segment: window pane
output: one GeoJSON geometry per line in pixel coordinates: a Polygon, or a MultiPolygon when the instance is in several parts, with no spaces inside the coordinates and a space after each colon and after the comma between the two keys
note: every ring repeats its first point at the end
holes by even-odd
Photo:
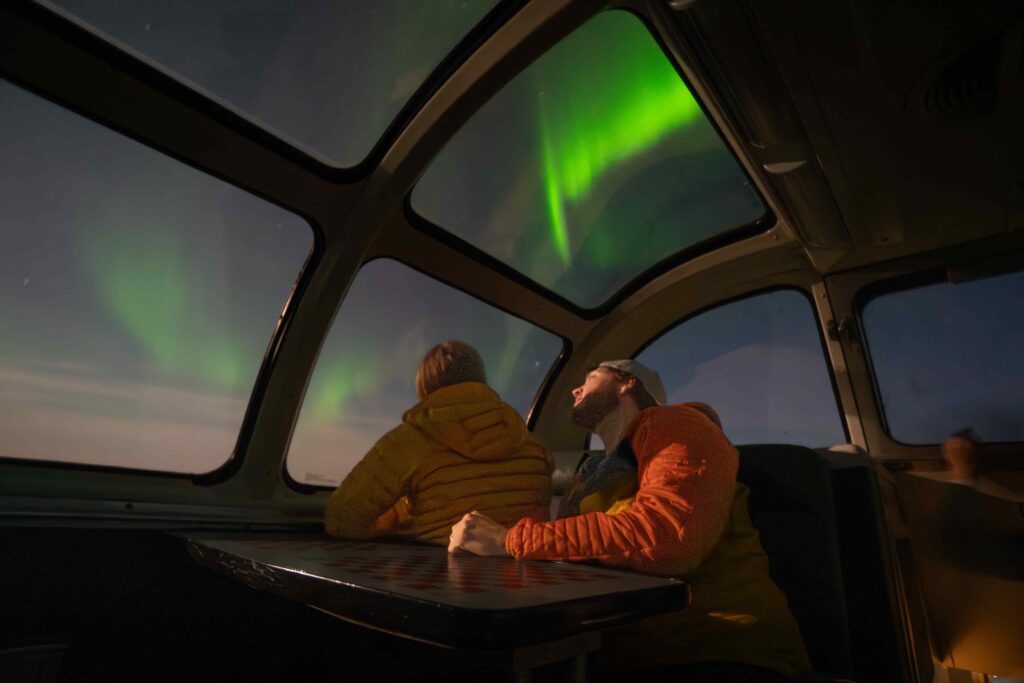
{"type": "Polygon", "coordinates": [[[400,423],[403,413],[418,402],[414,376],[425,353],[436,344],[453,338],[474,346],[484,359],[489,386],[525,417],[535,395],[562,348],[562,339],[392,260],[378,259],[363,266],[349,291],[329,332],[305,397],[288,458],[288,473],[298,482],[319,485],[337,485],[380,437],[400,423]]]}
{"type": "Polygon", "coordinates": [[[719,306],[686,321],[656,341],[636,358],[661,373],[670,403],[697,401],[708,403],[720,414],[726,433],[734,443],[785,443],[819,447],[846,442],[814,313],[805,295],[788,289],[755,296],[719,306]]]}
{"type": "Polygon", "coordinates": [[[371,0],[359,1],[305,0],[299,5],[287,0],[179,0],[171,3],[166,0],[56,0],[55,4],[247,115],[264,127],[338,166],[353,166],[361,161],[426,77],[495,4],[497,0],[371,0]]]}
{"type": "Polygon", "coordinates": [[[879,295],[866,303],[861,316],[890,437],[906,444],[938,444],[955,431],[970,427],[985,441],[1024,442],[1024,325],[1020,313],[1024,293],[1024,274],[1020,273],[955,285],[943,283],[879,295]]]}
{"type": "Polygon", "coordinates": [[[0,189],[0,452],[2,456],[191,473],[214,470],[230,457],[260,363],[280,310],[312,244],[311,229],[302,219],[0,80],[0,156],[4,171],[0,189]]]}
{"type": "Polygon", "coordinates": [[[584,307],[596,307],[645,269],[680,250],[760,218],[766,210],[740,168],[655,40],[637,18],[623,10],[600,14],[539,59],[482,108],[439,154],[412,193],[412,205],[420,215],[495,257],[540,284],[584,307]]]}

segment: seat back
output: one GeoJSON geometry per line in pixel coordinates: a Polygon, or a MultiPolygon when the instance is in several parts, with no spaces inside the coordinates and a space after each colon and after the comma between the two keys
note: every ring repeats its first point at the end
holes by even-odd
{"type": "Polygon", "coordinates": [[[851,650],[829,463],[815,451],[803,447],[787,445],[749,445],[738,447],[740,455],[739,480],[750,488],[750,514],[769,559],[771,577],[784,593],[797,622],[815,670],[837,675],[851,675],[851,650]]]}
{"type": "MultiPolygon", "coordinates": [[[[899,594],[904,590],[908,606],[918,604],[915,581],[898,586],[894,554],[909,554],[909,548],[901,546],[907,539],[890,539],[878,478],[875,468],[866,453],[847,444],[829,449],[825,455],[832,469],[832,493],[834,498],[850,636],[854,679],[874,683],[901,683],[908,680],[931,680],[933,671],[930,648],[908,648],[904,636],[899,594]]],[[[917,642],[927,642],[928,637],[922,618],[913,617],[909,625],[917,642]]]]}

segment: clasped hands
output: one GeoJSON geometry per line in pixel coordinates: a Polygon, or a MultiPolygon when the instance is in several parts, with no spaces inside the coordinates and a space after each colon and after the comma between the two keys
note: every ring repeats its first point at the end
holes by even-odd
{"type": "Polygon", "coordinates": [[[448,547],[448,553],[454,553],[460,551],[467,551],[477,555],[496,556],[508,556],[505,546],[508,529],[492,519],[477,511],[473,511],[466,514],[453,526],[448,547]]]}

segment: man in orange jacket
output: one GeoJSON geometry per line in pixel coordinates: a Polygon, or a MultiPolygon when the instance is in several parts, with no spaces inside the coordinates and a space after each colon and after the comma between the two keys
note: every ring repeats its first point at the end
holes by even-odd
{"type": "Polygon", "coordinates": [[[680,680],[716,682],[743,681],[752,683],[787,680],[811,669],[799,632],[783,595],[768,576],[768,562],[748,515],[747,488],[736,481],[738,454],[721,429],[714,411],[702,404],[665,405],[665,392],[656,372],[633,360],[605,361],[587,375],[584,384],[573,391],[572,420],[600,435],[614,468],[597,467],[593,482],[584,482],[571,504],[570,515],[548,522],[524,519],[508,529],[476,511],[466,515],[453,527],[448,550],[535,560],[594,560],[647,573],[685,578],[691,586],[693,602],[685,609],[607,631],[599,670],[610,672],[644,669],[649,679],[661,673],[680,680]],[[624,485],[622,473],[635,466],[635,483],[624,485]],[[612,472],[602,480],[601,469],[612,472]]]}

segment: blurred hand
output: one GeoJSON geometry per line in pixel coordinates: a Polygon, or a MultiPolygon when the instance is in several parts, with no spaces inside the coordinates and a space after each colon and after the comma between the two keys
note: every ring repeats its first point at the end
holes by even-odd
{"type": "Polygon", "coordinates": [[[956,434],[949,437],[941,446],[942,454],[948,465],[954,478],[960,480],[969,480],[974,478],[977,474],[980,449],[980,445],[973,440],[963,435],[956,434]]]}
{"type": "Polygon", "coordinates": [[[448,550],[451,554],[461,549],[478,555],[495,556],[508,556],[505,547],[505,541],[509,530],[480,512],[475,511],[465,514],[452,528],[448,550]]]}
{"type": "Polygon", "coordinates": [[[412,522],[411,507],[408,497],[403,496],[390,509],[385,512],[371,525],[370,530],[371,534],[375,536],[385,535],[393,531],[411,526],[412,522]]]}

